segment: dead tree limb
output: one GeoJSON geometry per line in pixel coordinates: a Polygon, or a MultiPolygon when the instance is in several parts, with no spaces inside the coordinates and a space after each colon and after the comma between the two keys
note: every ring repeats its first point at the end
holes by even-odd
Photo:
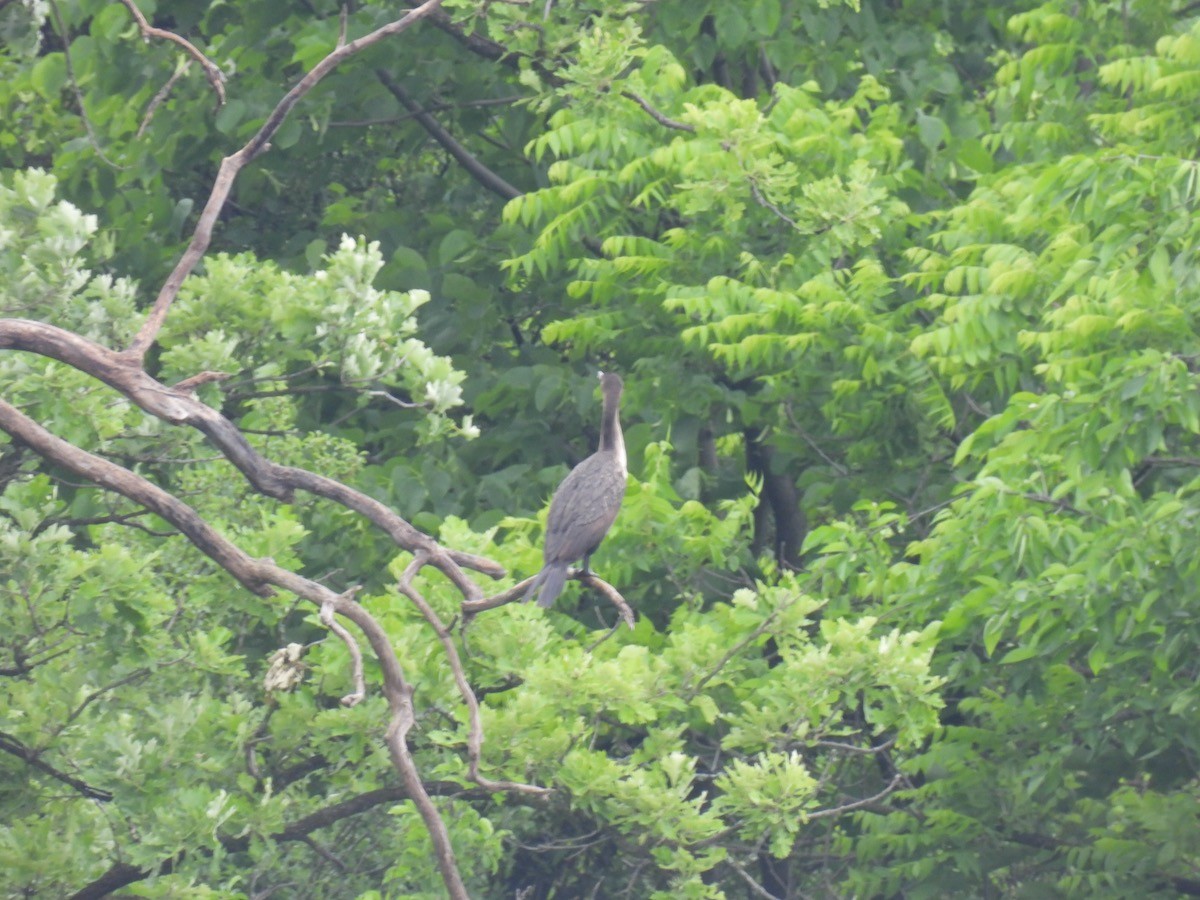
{"type": "Polygon", "coordinates": [[[398,588],[419,610],[434,630],[450,663],[454,679],[468,711],[468,774],[471,779],[482,787],[494,791],[503,791],[541,796],[549,793],[549,789],[538,786],[508,781],[497,781],[484,777],[479,770],[483,740],[483,733],[477,697],[469,683],[450,630],[441,620],[435,611],[413,585],[413,580],[425,563],[424,554],[417,554],[400,578],[398,588]]]}
{"type": "Polygon", "coordinates": [[[231,421],[198,399],[189,389],[165,385],[153,378],[124,354],[115,352],[73,333],[46,323],[19,319],[0,319],[0,349],[24,350],[61,361],[109,385],[146,412],[171,424],[187,425],[201,431],[260,493],[290,504],[298,489],[333,501],[360,514],[384,531],[398,546],[413,553],[424,552],[430,563],[443,572],[467,599],[482,599],[482,590],[462,570],[464,566],[496,578],[504,575],[503,567],[488,559],[445,549],[379,501],[330,478],[298,468],[280,465],[263,458],[231,421]]]}

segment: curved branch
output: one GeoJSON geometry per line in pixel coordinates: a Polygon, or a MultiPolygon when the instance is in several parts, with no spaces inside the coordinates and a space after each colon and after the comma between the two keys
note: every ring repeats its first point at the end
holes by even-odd
{"type": "Polygon", "coordinates": [[[635,102],[657,122],[665,127],[689,133],[695,133],[695,126],[671,119],[656,109],[645,99],[633,91],[625,90],[621,95],[635,102]]]}
{"type": "Polygon", "coordinates": [[[4,319],[0,321],[0,349],[25,350],[56,359],[92,376],[118,391],[148,413],[173,424],[188,425],[202,431],[259,492],[284,502],[293,502],[295,490],[300,489],[335,502],[364,516],[388,535],[399,547],[414,553],[422,551],[469,600],[482,598],[482,590],[461,570],[464,566],[496,578],[504,574],[503,566],[478,556],[446,550],[382,503],[335,480],[302,469],[274,464],[260,455],[231,421],[195,397],[189,390],[169,387],[151,377],[129,358],[56,326],[23,319],[4,319]]]}
{"type": "MultiPolygon", "coordinates": [[[[351,634],[334,619],[335,605],[326,603],[321,606],[320,617],[322,623],[346,645],[352,661],[352,674],[355,690],[350,694],[343,696],[340,701],[343,706],[353,707],[366,698],[366,691],[361,650],[351,634]]],[[[355,586],[342,593],[341,599],[352,601],[353,596],[361,587],[355,586]]]]}
{"type": "Polygon", "coordinates": [[[151,26],[142,13],[131,0],[121,0],[137,23],[144,39],[148,42],[152,38],[158,38],[173,42],[182,47],[187,54],[201,65],[209,82],[218,98],[218,107],[223,106],[226,101],[224,86],[225,77],[221,69],[192,44],[181,36],[167,30],[151,26]]]}
{"type": "Polygon", "coordinates": [[[411,583],[426,561],[423,554],[417,554],[399,579],[398,588],[418,609],[434,630],[447,656],[455,682],[468,712],[468,774],[470,779],[486,789],[494,791],[506,791],[541,796],[551,793],[548,788],[516,782],[491,780],[480,774],[479,768],[483,739],[483,733],[477,696],[469,684],[458,651],[451,634],[436,612],[411,583]]]}
{"type": "MultiPolygon", "coordinates": [[[[567,574],[567,580],[576,580],[599,593],[615,606],[622,619],[630,629],[634,628],[635,617],[631,608],[620,593],[612,586],[594,574],[578,568],[570,568],[567,574]]],[[[523,598],[534,577],[530,577],[499,594],[484,598],[464,601],[461,606],[465,624],[481,612],[499,607],[523,598]]]]}
{"type": "Polygon", "coordinates": [[[498,594],[481,599],[464,601],[461,606],[465,624],[482,612],[502,606],[514,601],[521,600],[534,579],[533,575],[508,589],[498,594]]]}
{"type": "Polygon", "coordinates": [[[43,457],[88,480],[124,496],[149,509],[179,529],[194,545],[237,579],[244,587],[259,596],[270,596],[273,592],[254,560],[223,537],[186,504],[150,482],[117,465],[83,450],[53,435],[0,398],[0,428],[32,449],[43,457]]]}
{"type": "Polygon", "coordinates": [[[327,74],[345,60],[379,41],[404,31],[439,7],[444,0],[427,0],[404,16],[360,38],[338,47],[325,57],[283,97],[254,136],[239,150],[222,160],[208,200],[201,214],[188,247],[163,285],[146,320],[124,355],[132,362],[140,363],[153,343],[184,280],[208,249],[216,220],[241,169],[269,147],[269,142],[293,107],[327,74]]]}
{"type": "Polygon", "coordinates": [[[362,606],[322,585],[280,567],[270,560],[252,558],[206,523],[195,510],[138,475],[56,437],[8,403],[0,399],[0,427],[50,461],[83,478],[103,486],[153,510],[185,534],[201,550],[245,586],[262,597],[272,595],[274,586],[285,589],[321,607],[329,606],[359,627],[373,649],[383,674],[383,690],[393,717],[385,737],[391,759],[430,834],[437,863],[451,898],[469,898],[460,875],[446,826],[423,786],[406,738],[415,722],[411,686],[407,683],[395,652],[382,626],[362,606]]]}
{"type": "Polygon", "coordinates": [[[584,585],[598,592],[616,608],[621,618],[631,630],[635,627],[635,619],[633,611],[623,597],[614,587],[598,577],[593,573],[583,570],[571,570],[568,574],[568,578],[573,578],[580,581],[584,585]]]}

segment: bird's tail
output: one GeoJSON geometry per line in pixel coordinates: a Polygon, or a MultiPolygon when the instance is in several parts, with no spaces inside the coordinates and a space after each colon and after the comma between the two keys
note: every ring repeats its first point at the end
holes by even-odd
{"type": "Polygon", "coordinates": [[[543,608],[548,608],[552,606],[564,587],[567,575],[567,565],[563,563],[552,563],[545,566],[530,585],[524,596],[525,601],[532,599],[534,592],[538,592],[538,605],[543,608]]]}

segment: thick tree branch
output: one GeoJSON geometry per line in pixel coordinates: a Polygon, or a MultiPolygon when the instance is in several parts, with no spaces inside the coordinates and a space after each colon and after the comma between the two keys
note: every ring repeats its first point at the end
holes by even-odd
{"type": "Polygon", "coordinates": [[[332,479],[297,468],[278,465],[261,457],[232,422],[188,392],[159,383],[126,357],[58,327],[28,320],[0,319],[0,349],[26,350],[59,360],[94,377],[123,394],[144,411],[173,424],[188,425],[202,431],[259,492],[284,502],[292,502],[297,488],[325,498],[361,514],[387,534],[400,547],[411,552],[425,551],[431,563],[444,573],[468,599],[482,599],[482,590],[462,572],[462,565],[497,578],[505,574],[502,566],[481,557],[446,550],[382,503],[332,479]]]}
{"type": "Polygon", "coordinates": [[[489,190],[507,200],[522,196],[522,192],[485,166],[460,143],[401,86],[386,70],[376,68],[375,73],[379,81],[409,112],[412,116],[476,181],[489,190]]]}
{"type": "Polygon", "coordinates": [[[330,607],[356,624],[368,639],[383,673],[383,689],[393,717],[385,735],[389,754],[431,836],[435,857],[451,898],[465,900],[468,896],[460,875],[446,826],[424,788],[406,739],[415,722],[411,687],[406,681],[395,652],[384,629],[364,608],[318,583],[286,570],[270,561],[251,558],[205,522],[195,510],[138,475],[79,448],[55,436],[9,404],[0,399],[0,428],[32,448],[47,460],[149,508],[183,532],[200,549],[251,591],[268,597],[275,587],[283,588],[321,607],[330,607]]]}
{"type": "Polygon", "coordinates": [[[191,508],[167,492],[118,465],[80,449],[45,430],[5,401],[0,400],[0,428],[32,449],[44,458],[87,480],[120,494],[152,511],[176,527],[199,549],[220,565],[250,591],[260,596],[270,596],[273,592],[256,562],[226,540],[191,508]]]}
{"type": "Polygon", "coordinates": [[[455,23],[444,10],[438,9],[430,17],[431,24],[451,37],[473,53],[485,59],[502,63],[515,71],[519,70],[519,57],[502,45],[481,35],[467,32],[455,23]]]}
{"type": "Polygon", "coordinates": [[[188,247],[163,285],[145,322],[124,354],[130,362],[140,363],[155,340],[166,318],[167,313],[183,282],[206,252],[210,244],[215,223],[240,170],[269,147],[269,142],[293,107],[326,75],[344,61],[385,38],[401,33],[439,7],[444,0],[427,0],[404,16],[360,38],[338,47],[323,59],[283,97],[254,136],[239,150],[222,160],[208,200],[201,214],[188,247]]]}

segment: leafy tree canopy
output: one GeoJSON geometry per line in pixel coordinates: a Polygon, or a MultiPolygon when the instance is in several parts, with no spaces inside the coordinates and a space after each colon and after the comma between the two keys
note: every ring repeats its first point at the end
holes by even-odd
{"type": "Polygon", "coordinates": [[[1200,7],[1182,0],[984,3],[669,0],[599,4],[434,2],[413,27],[359,49],[354,43],[401,16],[390,3],[0,2],[0,568],[0,880],[5,896],[380,897],[454,894],[485,897],[1200,896],[1197,557],[1200,312],[1200,7]],[[597,439],[596,367],[622,371],[631,476],[624,508],[593,564],[639,614],[629,630],[601,593],[573,585],[553,612],[505,601],[538,567],[546,497],[597,439]],[[155,298],[205,221],[213,243],[165,306],[155,298]],[[271,142],[228,179],[227,159],[266,127],[271,142]],[[140,354],[131,352],[159,306],[166,314],[140,354]],[[280,99],[299,84],[298,103],[277,120],[280,99]],[[206,220],[213,184],[232,189],[206,220]],[[319,82],[301,80],[343,53],[319,82]]]}

